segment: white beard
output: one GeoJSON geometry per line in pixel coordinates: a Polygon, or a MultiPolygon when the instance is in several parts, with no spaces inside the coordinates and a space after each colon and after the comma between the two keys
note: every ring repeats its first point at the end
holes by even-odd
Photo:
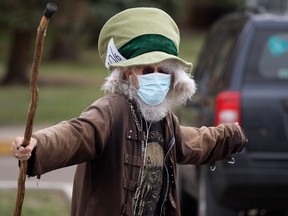
{"type": "Polygon", "coordinates": [[[156,105],[149,105],[147,104],[143,101],[141,99],[136,92],[136,96],[134,93],[133,96],[134,100],[136,101],[139,109],[142,114],[143,118],[147,121],[152,121],[156,122],[159,121],[165,117],[168,113],[172,106],[172,104],[168,102],[169,101],[165,98],[160,104],[156,105]]]}

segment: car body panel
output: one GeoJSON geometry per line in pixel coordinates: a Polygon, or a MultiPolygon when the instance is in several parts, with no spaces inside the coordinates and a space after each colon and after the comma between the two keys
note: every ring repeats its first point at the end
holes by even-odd
{"type": "MultiPolygon", "coordinates": [[[[220,161],[216,163],[217,169],[213,172],[208,172],[205,176],[207,184],[210,184],[210,193],[216,203],[225,208],[232,209],[236,211],[257,208],[288,209],[286,205],[288,198],[288,16],[282,16],[267,14],[252,14],[243,13],[230,15],[220,20],[212,27],[196,66],[194,76],[199,89],[190,104],[197,114],[196,126],[213,126],[215,121],[215,108],[217,95],[222,92],[237,91],[240,95],[240,100],[241,125],[249,141],[247,146],[241,153],[234,156],[236,161],[235,165],[228,164],[227,161],[220,161]]],[[[193,176],[201,176],[201,170],[209,169],[207,166],[195,169],[199,173],[193,176]]],[[[185,191],[199,190],[199,188],[189,188],[185,183],[185,191]]],[[[195,199],[201,200],[201,194],[195,199]]],[[[196,179],[199,184],[203,179],[196,179]]],[[[180,177],[184,183],[187,179],[180,177]]],[[[184,172],[191,172],[187,168],[184,172]]]]}

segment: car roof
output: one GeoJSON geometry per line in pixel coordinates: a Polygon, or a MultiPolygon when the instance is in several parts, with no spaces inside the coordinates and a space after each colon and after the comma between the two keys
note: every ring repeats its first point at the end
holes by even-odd
{"type": "Polygon", "coordinates": [[[231,20],[229,21],[238,20],[245,20],[258,23],[271,22],[288,22],[288,14],[280,14],[264,12],[259,12],[243,11],[239,11],[241,12],[236,12],[225,15],[221,18],[220,17],[219,22],[226,21],[231,20]]]}

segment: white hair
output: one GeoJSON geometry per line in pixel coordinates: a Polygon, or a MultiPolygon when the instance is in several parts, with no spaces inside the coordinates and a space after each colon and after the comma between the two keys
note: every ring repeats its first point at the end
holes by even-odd
{"type": "Polygon", "coordinates": [[[170,89],[164,101],[157,105],[152,106],[147,104],[143,102],[137,94],[137,91],[134,86],[131,87],[132,83],[128,80],[123,79],[124,72],[128,68],[115,68],[105,80],[105,82],[102,87],[101,90],[107,91],[113,93],[118,93],[123,94],[130,100],[135,100],[144,118],[148,121],[158,121],[165,117],[170,109],[175,106],[184,105],[188,99],[191,99],[195,92],[197,88],[194,80],[191,75],[187,73],[180,63],[170,60],[160,63],[162,69],[168,72],[172,75],[172,80],[171,84],[170,89]]]}

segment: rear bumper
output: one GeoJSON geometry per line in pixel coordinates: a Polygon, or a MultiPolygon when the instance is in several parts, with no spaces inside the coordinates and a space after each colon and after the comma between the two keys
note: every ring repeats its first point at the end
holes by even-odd
{"type": "Polygon", "coordinates": [[[241,210],[254,208],[287,209],[288,191],[288,173],[287,169],[269,168],[270,169],[260,168],[251,168],[247,167],[241,168],[237,167],[233,168],[233,167],[227,169],[224,168],[217,172],[218,173],[209,174],[210,183],[212,184],[212,190],[214,190],[214,194],[216,199],[219,204],[233,209],[241,210]]]}

